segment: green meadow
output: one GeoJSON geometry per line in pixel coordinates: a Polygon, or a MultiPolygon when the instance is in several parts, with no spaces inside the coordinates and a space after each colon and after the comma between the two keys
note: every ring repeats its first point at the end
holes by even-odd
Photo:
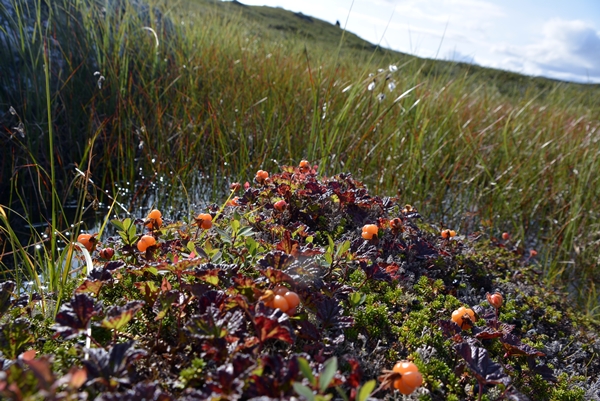
{"type": "Polygon", "coordinates": [[[2,52],[0,71],[19,71],[0,74],[0,101],[3,147],[0,172],[3,272],[13,276],[15,267],[57,290],[69,259],[59,244],[73,224],[75,231],[87,229],[81,210],[102,203],[114,214],[124,212],[112,200],[123,200],[131,211],[159,204],[165,210],[182,210],[188,218],[193,205],[224,199],[231,181],[251,181],[257,170],[278,171],[278,165],[296,165],[302,158],[316,164],[321,175],[350,172],[375,194],[397,196],[439,226],[465,234],[499,238],[506,231],[512,239],[505,245],[527,256],[533,249],[540,279],[567,292],[591,318],[599,317],[598,296],[600,240],[600,146],[598,126],[600,86],[553,81],[457,63],[422,59],[383,49],[327,23],[278,9],[202,0],[156,3],[142,12],[130,5],[99,7],[96,1],[64,0],[53,2],[17,2],[12,14],[3,5],[0,12],[10,28],[2,52]],[[27,222],[50,223],[49,235],[18,235],[27,222]],[[67,203],[77,205],[74,216],[66,212],[67,203]],[[43,252],[32,253],[32,244],[43,245],[43,252]],[[34,21],[32,30],[23,21],[34,21]]]}

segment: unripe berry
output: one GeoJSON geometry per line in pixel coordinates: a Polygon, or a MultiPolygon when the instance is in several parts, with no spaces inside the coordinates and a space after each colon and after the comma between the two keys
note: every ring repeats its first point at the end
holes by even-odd
{"type": "Polygon", "coordinates": [[[115,253],[113,248],[107,247],[108,248],[101,249],[99,252],[100,257],[104,259],[110,260],[114,256],[114,252],[115,253]]]}
{"type": "Polygon", "coordinates": [[[274,203],[274,209],[281,212],[287,208],[287,204],[285,200],[280,200],[274,203]]]}
{"type": "Polygon", "coordinates": [[[499,293],[495,293],[490,295],[488,292],[486,295],[487,299],[490,305],[496,309],[498,309],[502,306],[503,302],[503,296],[499,293]]]}

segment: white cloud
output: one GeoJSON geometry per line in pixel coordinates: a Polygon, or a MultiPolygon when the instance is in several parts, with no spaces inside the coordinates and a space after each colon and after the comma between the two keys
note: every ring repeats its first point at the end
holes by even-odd
{"type": "Polygon", "coordinates": [[[532,75],[541,75],[570,80],[600,82],[600,32],[591,25],[579,20],[568,21],[556,18],[545,22],[542,31],[543,37],[536,43],[523,46],[514,46],[502,45],[492,48],[493,52],[507,56],[498,65],[499,67],[518,71],[532,75]]]}

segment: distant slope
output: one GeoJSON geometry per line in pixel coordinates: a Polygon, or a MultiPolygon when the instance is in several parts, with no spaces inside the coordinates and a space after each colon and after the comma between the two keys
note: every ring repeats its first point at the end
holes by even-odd
{"type": "Polygon", "coordinates": [[[226,16],[238,15],[247,19],[253,30],[261,29],[270,36],[279,35],[285,38],[304,41],[307,50],[317,50],[333,52],[339,48],[343,56],[350,55],[366,60],[372,58],[374,63],[379,66],[385,66],[387,62],[400,64],[411,61],[420,63],[421,74],[426,78],[431,77],[461,78],[472,77],[469,90],[477,90],[479,86],[495,87],[502,95],[518,99],[523,97],[525,93],[538,92],[541,99],[547,93],[558,89],[567,91],[579,106],[595,109],[600,108],[600,84],[584,84],[565,82],[542,77],[532,77],[512,72],[458,62],[422,58],[404,53],[382,48],[367,41],[350,32],[345,32],[339,27],[314,17],[278,8],[263,6],[249,6],[237,1],[203,0],[183,0],[180,7],[197,12],[216,12],[226,16]],[[340,48],[340,43],[343,39],[343,44],[340,48]]]}

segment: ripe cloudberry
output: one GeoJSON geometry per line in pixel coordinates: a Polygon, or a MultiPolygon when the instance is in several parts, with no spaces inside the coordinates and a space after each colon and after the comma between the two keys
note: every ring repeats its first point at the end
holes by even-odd
{"type": "Polygon", "coordinates": [[[269,177],[269,173],[265,171],[261,170],[259,170],[256,174],[255,178],[256,182],[261,183],[265,182],[268,178],[269,177]]]}
{"type": "Polygon", "coordinates": [[[140,252],[145,252],[148,248],[156,245],[156,240],[153,236],[147,235],[143,235],[140,239],[137,244],[137,247],[140,252]]]}
{"type": "Polygon", "coordinates": [[[456,232],[454,230],[446,229],[447,230],[442,230],[441,233],[442,238],[447,239],[456,236],[456,232]]]}
{"type": "Polygon", "coordinates": [[[393,386],[397,389],[404,395],[408,395],[412,393],[415,389],[422,385],[423,381],[422,375],[419,371],[418,367],[413,363],[408,361],[400,361],[395,364],[393,368],[393,372],[398,373],[402,376],[394,381],[393,386]]]}
{"type": "Polygon", "coordinates": [[[473,310],[465,307],[461,307],[452,313],[452,320],[463,329],[469,329],[476,320],[475,315],[473,310]]]}
{"type": "Polygon", "coordinates": [[[235,196],[227,202],[227,206],[233,206],[231,207],[239,206],[239,197],[237,196],[235,196]]]}
{"type": "Polygon", "coordinates": [[[297,293],[292,291],[287,291],[284,295],[284,297],[288,303],[289,308],[296,308],[300,303],[300,299],[297,293]]]}
{"type": "Polygon", "coordinates": [[[97,241],[94,235],[86,234],[80,234],[77,239],[77,242],[81,243],[88,251],[89,252],[93,252],[94,249],[97,241]]]}
{"type": "Polygon", "coordinates": [[[153,209],[148,215],[145,222],[144,222],[146,227],[152,230],[157,229],[161,227],[163,222],[162,219],[162,215],[160,211],[156,209],[153,209]]]}
{"type": "Polygon", "coordinates": [[[278,285],[273,289],[273,293],[276,295],[282,295],[280,296],[286,295],[284,294],[290,290],[286,287],[282,285],[278,285]]]}
{"type": "Polygon", "coordinates": [[[361,234],[364,239],[369,240],[373,238],[373,236],[378,234],[379,229],[377,225],[373,224],[367,224],[363,226],[362,230],[362,234],[361,234]]]}
{"type": "Polygon", "coordinates": [[[287,204],[285,200],[280,200],[276,202],[275,202],[273,206],[274,206],[274,209],[281,212],[287,208],[287,204]]]}
{"type": "Polygon", "coordinates": [[[211,228],[212,226],[212,216],[208,213],[200,213],[196,218],[196,224],[201,228],[207,230],[211,228]]]}
{"type": "Polygon", "coordinates": [[[285,297],[281,295],[275,295],[275,296],[272,302],[273,302],[273,307],[279,309],[283,312],[285,312],[289,309],[289,305],[285,297]]]}
{"type": "Polygon", "coordinates": [[[506,232],[503,232],[502,235],[502,239],[506,241],[510,239],[510,234],[506,232]]]}
{"type": "Polygon", "coordinates": [[[300,167],[301,172],[305,173],[309,171],[311,167],[308,161],[306,160],[301,160],[299,164],[299,169],[300,167]]]}
{"type": "Polygon", "coordinates": [[[503,302],[503,296],[499,293],[495,292],[497,293],[491,294],[487,293],[486,296],[488,301],[490,305],[496,309],[498,309],[502,306],[503,302]]]}

